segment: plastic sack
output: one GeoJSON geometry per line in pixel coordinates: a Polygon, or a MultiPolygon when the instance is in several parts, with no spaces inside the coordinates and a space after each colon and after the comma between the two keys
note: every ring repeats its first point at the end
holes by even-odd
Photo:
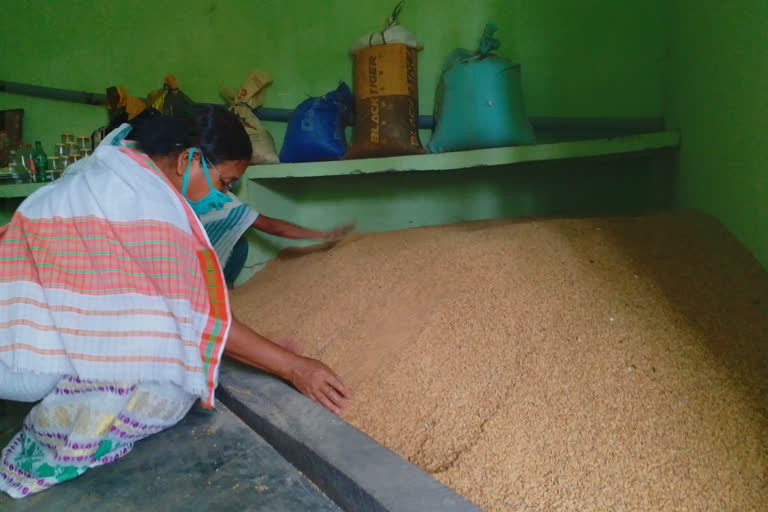
{"type": "Polygon", "coordinates": [[[302,102],[294,111],[288,124],[284,141],[279,157],[281,162],[304,162],[333,160],[342,157],[346,151],[346,145],[345,126],[352,122],[353,96],[348,86],[342,82],[336,90],[330,92],[322,97],[313,97],[302,102]]]}
{"type": "Polygon", "coordinates": [[[379,32],[373,32],[361,37],[355,44],[352,49],[353,53],[371,46],[400,43],[415,49],[420,50],[423,48],[418,43],[414,35],[396,22],[404,4],[402,0],[395,8],[392,14],[388,19],[384,30],[379,32]]]}
{"type": "Polygon", "coordinates": [[[192,100],[179,90],[177,79],[169,73],[164,80],[164,84],[162,89],[153,91],[148,94],[146,102],[147,106],[156,110],[164,115],[174,117],[181,117],[189,106],[195,104],[192,100]]]}
{"type": "Polygon", "coordinates": [[[252,110],[263,104],[266,88],[273,80],[271,75],[266,71],[255,69],[250,72],[239,91],[224,87],[220,88],[220,93],[230,106],[230,111],[236,114],[242,123],[251,141],[252,149],[251,165],[279,163],[273,138],[252,110]]]}
{"type": "MultiPolygon", "coordinates": [[[[420,47],[402,43],[372,44],[378,39],[367,36],[371,45],[357,49],[354,53],[355,122],[352,139],[345,158],[362,158],[424,153],[418,130],[418,98],[417,53],[420,47]]],[[[388,21],[383,34],[395,26],[402,5],[401,1],[388,21]]]]}
{"type": "Polygon", "coordinates": [[[435,110],[435,128],[427,149],[431,152],[446,152],[505,146],[535,144],[535,136],[531,125],[526,116],[524,107],[520,66],[489,52],[499,47],[498,40],[493,37],[494,25],[488,25],[481,40],[480,48],[474,52],[458,49],[451,53],[445,62],[436,97],[435,110]]]}
{"type": "Polygon", "coordinates": [[[109,124],[98,128],[91,133],[91,147],[96,148],[104,137],[115,128],[126,122],[135,118],[145,112],[152,111],[142,100],[127,94],[126,89],[122,86],[111,86],[106,89],[106,106],[108,114],[109,124]]]}
{"type": "Polygon", "coordinates": [[[106,89],[107,108],[110,119],[119,118],[123,118],[127,121],[132,119],[138,115],[146,109],[146,104],[141,100],[127,94],[126,89],[122,86],[113,86],[106,89]]]}

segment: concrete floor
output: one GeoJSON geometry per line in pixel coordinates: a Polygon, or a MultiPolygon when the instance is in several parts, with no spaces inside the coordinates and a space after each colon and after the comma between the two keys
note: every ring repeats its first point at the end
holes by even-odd
{"type": "MultiPolygon", "coordinates": [[[[480,512],[477,507],[344,421],[313,402],[279,379],[226,360],[222,366],[216,409],[212,411],[195,405],[183,421],[174,427],[137,443],[132,451],[118,462],[89,470],[82,476],[18,501],[0,493],[0,510],[4,512],[135,511],[246,511],[297,512],[310,511],[422,512],[429,509],[447,512],[480,512]]],[[[21,426],[30,404],[0,401],[0,448],[4,447],[21,426]]]]}
{"type": "MultiPolygon", "coordinates": [[[[159,510],[170,511],[230,510],[245,511],[340,511],[338,507],[282,456],[220,402],[212,412],[196,405],[182,422],[168,430],[137,443],[132,452],[116,463],[89,470],[82,476],[18,501],[0,493],[0,508],[3,512],[90,511],[150,511],[159,510]]],[[[18,430],[30,405],[0,401],[0,446],[4,446],[18,430]]]]}

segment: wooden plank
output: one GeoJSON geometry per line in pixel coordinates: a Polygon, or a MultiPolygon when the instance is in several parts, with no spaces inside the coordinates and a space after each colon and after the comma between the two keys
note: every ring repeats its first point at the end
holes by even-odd
{"type": "Polygon", "coordinates": [[[293,178],[411,171],[443,171],[479,167],[507,165],[528,162],[561,160],[565,159],[627,154],[652,151],[679,147],[680,135],[676,130],[604,139],[485,149],[459,152],[324,162],[249,166],[244,176],[250,179],[293,178]]]}

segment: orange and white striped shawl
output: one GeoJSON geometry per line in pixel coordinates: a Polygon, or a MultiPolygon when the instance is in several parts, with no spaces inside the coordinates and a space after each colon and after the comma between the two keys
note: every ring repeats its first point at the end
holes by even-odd
{"type": "Polygon", "coordinates": [[[99,381],[172,382],[200,398],[204,406],[213,407],[219,365],[230,324],[228,296],[219,262],[197,217],[178,192],[148,157],[127,144],[112,146],[108,136],[92,155],[71,166],[59,180],[38,190],[23,202],[8,225],[0,227],[0,361],[14,371],[76,376],[99,381]]]}

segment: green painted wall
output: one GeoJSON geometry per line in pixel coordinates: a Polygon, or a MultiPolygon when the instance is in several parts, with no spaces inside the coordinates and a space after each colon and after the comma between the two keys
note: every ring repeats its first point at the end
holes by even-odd
{"type": "MultiPolygon", "coordinates": [[[[250,68],[261,67],[272,72],[276,80],[267,95],[267,106],[291,108],[306,97],[333,89],[339,79],[351,82],[352,64],[348,49],[361,35],[381,26],[396,0],[279,1],[275,0],[138,1],[132,2],[71,0],[67,2],[40,0],[33,3],[5,2],[0,20],[0,79],[101,93],[109,85],[122,84],[133,94],[142,96],[161,85],[164,74],[174,72],[186,94],[198,101],[217,102],[220,84],[237,87],[250,68]]],[[[444,57],[457,46],[474,48],[486,21],[497,23],[502,44],[501,54],[522,63],[524,94],[530,116],[654,117],[664,115],[664,61],[668,18],[662,0],[640,2],[543,0],[408,0],[400,21],[425,44],[419,60],[420,105],[422,113],[431,113],[435,89],[444,57]]],[[[378,230],[503,216],[640,212],[670,204],[671,172],[656,161],[588,162],[421,174],[255,182],[240,193],[264,213],[322,228],[354,217],[362,230],[378,230]]],[[[107,119],[102,108],[0,94],[0,108],[25,107],[26,140],[41,139],[50,148],[64,129],[87,134],[107,119]]],[[[267,238],[259,240],[251,259],[267,259],[282,242],[267,238]]],[[[285,124],[269,124],[280,146],[285,124]]]]}
{"type": "MultiPolygon", "coordinates": [[[[648,157],[574,160],[566,164],[549,162],[437,172],[406,172],[314,178],[268,179],[248,182],[247,196],[259,210],[269,215],[279,215],[304,225],[323,228],[349,221],[357,221],[360,232],[382,231],[493,218],[509,218],[533,216],[572,216],[630,214],[641,214],[668,208],[674,203],[673,172],[670,155],[648,157]]],[[[286,245],[303,245],[255,233],[250,236],[249,270],[255,271],[286,245]]]]}
{"type": "MultiPolygon", "coordinates": [[[[219,85],[239,86],[250,67],[262,67],[274,73],[275,82],[267,97],[268,106],[292,108],[308,95],[319,95],[333,88],[340,79],[351,82],[352,68],[348,48],[363,34],[380,28],[396,0],[334,0],[254,1],[242,0],[90,1],[38,0],[34,2],[4,2],[0,19],[0,79],[64,88],[100,92],[110,85],[123,83],[130,93],[142,96],[161,85],[165,73],[174,72],[185,92],[198,101],[219,101],[219,85]]],[[[496,22],[502,42],[501,54],[522,62],[526,100],[532,116],[660,116],[663,111],[663,79],[660,58],[664,53],[662,0],[640,2],[539,0],[535,2],[520,0],[408,0],[400,21],[425,44],[420,56],[421,110],[430,114],[442,60],[456,46],[474,47],[486,21],[496,22]]],[[[27,109],[27,139],[41,138],[51,145],[65,129],[88,133],[105,119],[103,109],[0,94],[0,109],[21,105],[27,109]]],[[[276,125],[275,136],[281,141],[284,125],[276,125]]]]}
{"type": "Polygon", "coordinates": [[[679,160],[679,202],[681,206],[699,208],[719,218],[756,256],[768,269],[768,138],[766,134],[768,110],[768,3],[764,0],[744,0],[737,2],[724,2],[716,0],[676,0],[671,11],[668,102],[668,119],[670,124],[681,128],[683,137],[679,160]]]}

